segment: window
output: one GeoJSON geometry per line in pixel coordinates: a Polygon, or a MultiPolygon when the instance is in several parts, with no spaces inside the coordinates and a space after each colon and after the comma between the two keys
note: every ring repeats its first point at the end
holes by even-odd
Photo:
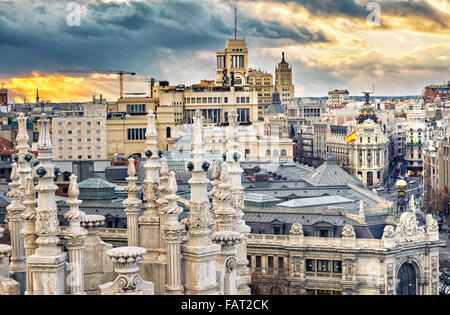
{"type": "Polygon", "coordinates": [[[281,156],[286,156],[287,155],[287,151],[284,149],[282,149],[281,152],[281,156]]]}
{"type": "Polygon", "coordinates": [[[315,267],[315,260],[307,259],[306,260],[306,271],[309,272],[315,272],[316,268],[315,267]]]}
{"type": "Polygon", "coordinates": [[[274,257],[272,256],[268,256],[268,267],[269,269],[273,269],[274,267],[274,257]]]}
{"type": "MultiPolygon", "coordinates": [[[[127,129],[127,140],[132,140],[130,141],[139,140],[144,140],[145,138],[146,128],[130,128],[132,129],[127,129]]],[[[97,138],[97,142],[100,142],[100,138],[97,138]]]]}
{"type": "Polygon", "coordinates": [[[261,256],[256,256],[256,268],[261,268],[261,256]]]}
{"type": "Polygon", "coordinates": [[[284,269],[284,258],[282,257],[278,257],[278,269],[284,269]]]}
{"type": "Polygon", "coordinates": [[[333,261],[333,273],[342,273],[342,262],[340,261],[333,261]]]}
{"type": "Polygon", "coordinates": [[[331,272],[331,261],[327,260],[317,260],[317,271],[320,272],[331,272]]]}

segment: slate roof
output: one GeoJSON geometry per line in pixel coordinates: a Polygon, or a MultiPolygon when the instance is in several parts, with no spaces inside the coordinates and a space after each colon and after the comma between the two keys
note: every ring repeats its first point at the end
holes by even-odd
{"type": "Polygon", "coordinates": [[[349,174],[337,164],[334,156],[327,157],[327,161],[314,171],[302,178],[307,182],[315,186],[339,186],[346,185],[348,182],[356,184],[360,184],[361,182],[349,174]]]}
{"type": "Polygon", "coordinates": [[[277,114],[281,113],[285,111],[285,109],[281,102],[279,92],[275,90],[273,93],[271,105],[267,108],[266,113],[269,114],[277,114]]]}

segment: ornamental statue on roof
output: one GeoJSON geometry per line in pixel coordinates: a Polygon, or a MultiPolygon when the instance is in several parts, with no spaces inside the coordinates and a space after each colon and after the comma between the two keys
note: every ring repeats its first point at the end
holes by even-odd
{"type": "Polygon", "coordinates": [[[370,96],[371,92],[363,92],[364,95],[365,93],[365,99],[366,99],[362,109],[361,109],[357,119],[358,124],[361,124],[370,119],[371,120],[376,123],[378,122],[378,118],[375,113],[375,111],[370,102],[370,96]]]}

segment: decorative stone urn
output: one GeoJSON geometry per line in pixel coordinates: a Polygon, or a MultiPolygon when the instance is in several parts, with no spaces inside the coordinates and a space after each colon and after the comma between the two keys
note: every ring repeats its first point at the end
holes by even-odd
{"type": "Polygon", "coordinates": [[[152,282],[144,281],[138,273],[139,270],[138,261],[143,260],[146,253],[146,249],[138,247],[119,247],[107,251],[106,254],[109,260],[113,262],[114,266],[114,271],[119,274],[114,281],[99,286],[99,295],[154,295],[154,286],[152,282]]]}

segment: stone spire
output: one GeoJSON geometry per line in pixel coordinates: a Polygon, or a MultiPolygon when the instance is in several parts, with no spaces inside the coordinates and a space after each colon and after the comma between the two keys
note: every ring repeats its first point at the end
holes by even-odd
{"type": "Polygon", "coordinates": [[[36,173],[39,177],[38,185],[35,188],[38,193],[38,202],[36,210],[36,230],[38,237],[36,241],[38,247],[35,251],[35,254],[27,258],[27,262],[30,266],[31,270],[33,285],[33,294],[38,295],[42,294],[49,295],[60,295],[66,292],[65,282],[53,281],[48,281],[48,279],[64,279],[67,258],[67,254],[62,252],[58,244],[60,240],[57,235],[59,230],[59,223],[57,215],[57,207],[55,198],[55,194],[57,187],[54,183],[55,171],[55,167],[52,163],[53,156],[49,128],[49,120],[45,114],[41,114],[39,124],[38,159],[40,163],[37,167],[36,173]]]}
{"type": "Polygon", "coordinates": [[[84,263],[83,252],[85,245],[85,239],[88,232],[80,225],[85,216],[84,212],[80,211],[79,206],[82,202],[82,201],[78,199],[79,195],[79,191],[77,183],[77,177],[73,173],[70,177],[69,190],[68,188],[69,200],[65,201],[69,207],[69,211],[64,214],[64,218],[69,221],[69,227],[63,231],[66,241],[66,247],[68,251],[70,267],[70,276],[68,285],[70,290],[70,295],[85,295],[84,286],[84,263]]]}
{"type": "Polygon", "coordinates": [[[158,198],[159,172],[158,154],[159,152],[157,147],[158,143],[156,127],[156,117],[152,110],[150,110],[147,116],[146,147],[145,155],[147,159],[144,167],[145,171],[144,190],[144,200],[146,200],[146,209],[143,215],[140,219],[141,222],[149,222],[158,223],[159,217],[158,208],[156,202],[158,198]]]}
{"type": "Polygon", "coordinates": [[[239,151],[240,147],[236,128],[238,115],[236,109],[232,109],[229,119],[230,123],[227,138],[227,162],[230,179],[232,197],[231,204],[235,211],[234,218],[234,231],[241,233],[243,236],[243,241],[237,245],[237,274],[240,279],[239,281],[240,285],[238,291],[240,295],[250,295],[250,271],[248,267],[246,237],[251,231],[250,227],[246,225],[243,219],[244,213],[244,191],[241,180],[243,172],[243,170],[240,165],[241,157],[244,155],[239,151]]]}
{"type": "Polygon", "coordinates": [[[217,231],[233,231],[235,226],[235,210],[231,204],[233,196],[230,187],[231,187],[229,174],[228,171],[228,166],[225,162],[222,166],[222,169],[220,177],[220,182],[218,185],[218,190],[214,194],[213,198],[217,206],[215,210],[215,214],[217,222],[217,231]]]}
{"type": "Polygon", "coordinates": [[[136,193],[140,191],[140,187],[136,186],[136,182],[138,178],[136,176],[136,171],[133,157],[128,160],[128,176],[126,179],[128,183],[127,187],[125,189],[128,195],[127,199],[124,200],[123,203],[125,207],[125,211],[127,216],[127,225],[128,241],[128,245],[132,247],[134,246],[138,246],[138,218],[142,202],[137,196],[136,193]]]}
{"type": "Polygon", "coordinates": [[[171,171],[169,178],[167,189],[168,194],[166,197],[168,204],[163,209],[164,216],[165,216],[163,229],[165,238],[164,242],[166,250],[167,262],[168,265],[166,291],[168,295],[178,295],[183,294],[184,288],[182,284],[181,253],[181,234],[185,227],[179,221],[179,215],[184,211],[177,203],[179,198],[176,194],[177,190],[178,190],[175,173],[171,171]]]}
{"type": "MultiPolygon", "coordinates": [[[[23,203],[25,207],[25,210],[22,214],[21,218],[25,224],[21,232],[24,239],[24,243],[26,258],[34,254],[37,247],[36,241],[37,237],[35,224],[36,220],[36,209],[37,201],[35,197],[36,193],[34,186],[33,179],[31,176],[28,176],[26,183],[25,190],[25,200],[23,203]]],[[[29,266],[27,266],[26,275],[26,285],[27,285],[25,293],[27,295],[33,291],[32,287],[31,274],[29,266]]]]}
{"type": "MultiPolygon", "coordinates": [[[[145,154],[146,158],[146,162],[144,166],[145,172],[145,179],[143,185],[143,193],[145,202],[145,210],[143,214],[139,219],[140,229],[139,228],[140,238],[140,246],[146,249],[146,263],[149,259],[155,261],[159,258],[160,249],[164,246],[161,242],[160,217],[157,201],[159,197],[159,193],[158,189],[159,183],[159,170],[160,166],[158,162],[159,151],[157,146],[158,144],[158,137],[156,127],[156,117],[151,109],[147,115],[146,148],[145,154]]],[[[157,286],[156,293],[159,294],[163,294],[157,286]]]]}
{"type": "Polygon", "coordinates": [[[10,191],[7,195],[11,202],[6,208],[9,218],[9,225],[11,233],[11,242],[12,250],[10,270],[12,272],[25,272],[25,252],[23,239],[20,234],[21,224],[21,215],[25,208],[23,204],[24,193],[22,192],[21,187],[20,177],[18,173],[18,165],[15,163],[12,164],[11,176],[10,191]]]}
{"type": "Polygon", "coordinates": [[[29,138],[26,127],[27,117],[25,117],[23,113],[20,113],[17,119],[18,125],[18,131],[16,139],[17,143],[16,148],[18,152],[17,156],[17,160],[19,168],[18,171],[19,171],[20,181],[22,186],[21,188],[23,192],[25,189],[27,177],[31,174],[31,170],[30,163],[32,159],[32,155],[29,152],[30,147],[28,144],[29,138]]]}
{"type": "Polygon", "coordinates": [[[194,122],[193,149],[193,161],[188,163],[188,169],[192,172],[192,176],[188,183],[191,185],[191,199],[189,204],[190,209],[187,221],[187,226],[189,227],[188,236],[188,242],[189,246],[206,246],[211,245],[211,232],[210,227],[214,224],[209,211],[210,207],[207,191],[207,187],[210,181],[206,178],[206,173],[211,165],[203,159],[204,152],[203,145],[203,118],[200,110],[195,111],[194,122]]]}
{"type": "Polygon", "coordinates": [[[220,246],[212,243],[211,232],[211,228],[214,224],[209,211],[210,207],[207,190],[209,180],[205,177],[210,165],[203,157],[203,118],[200,110],[197,110],[194,116],[193,154],[193,160],[188,163],[187,168],[193,174],[189,182],[191,189],[191,199],[189,203],[189,212],[186,223],[189,229],[187,235],[187,244],[182,246],[182,251],[184,259],[185,281],[185,291],[187,295],[206,294],[217,294],[216,269],[216,261],[218,253],[220,253],[220,246]]]}
{"type": "Polygon", "coordinates": [[[215,220],[216,218],[215,213],[217,206],[217,199],[213,196],[219,191],[220,177],[220,170],[219,161],[214,161],[212,176],[212,182],[211,182],[213,189],[209,192],[209,196],[213,199],[213,201],[211,209],[211,215],[215,220]]]}
{"type": "MultiPolygon", "coordinates": [[[[159,197],[156,201],[157,206],[159,210],[159,222],[160,222],[159,226],[161,227],[165,225],[165,221],[166,217],[164,214],[164,209],[168,204],[167,195],[170,194],[169,187],[169,180],[170,176],[169,174],[169,170],[166,157],[161,158],[161,165],[159,181],[159,186],[157,187],[158,193],[158,197],[159,197]]],[[[164,233],[160,233],[160,247],[161,251],[165,251],[164,238],[165,238],[164,233]]]]}

